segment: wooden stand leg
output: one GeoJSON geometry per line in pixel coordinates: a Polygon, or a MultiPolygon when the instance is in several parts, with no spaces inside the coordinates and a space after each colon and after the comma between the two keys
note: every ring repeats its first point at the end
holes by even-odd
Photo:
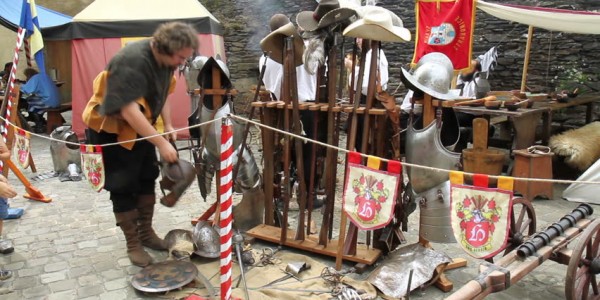
{"type": "MultiPolygon", "coordinates": [[[[19,179],[24,185],[26,189],[26,193],[24,197],[29,199],[48,203],[52,201],[52,199],[45,196],[29,182],[16,165],[10,159],[4,160],[5,167],[3,170],[3,175],[6,177],[8,174],[8,169],[10,169],[19,179]]],[[[18,111],[18,102],[20,91],[18,87],[15,87],[14,95],[13,99],[14,103],[11,107],[10,116],[11,116],[9,120],[13,125],[21,126],[20,121],[17,115],[18,111]]],[[[12,148],[14,137],[14,128],[8,124],[4,126],[8,126],[7,143],[8,150],[12,148]]],[[[36,172],[35,165],[33,162],[33,159],[30,153],[28,158],[33,172],[36,172]]]]}

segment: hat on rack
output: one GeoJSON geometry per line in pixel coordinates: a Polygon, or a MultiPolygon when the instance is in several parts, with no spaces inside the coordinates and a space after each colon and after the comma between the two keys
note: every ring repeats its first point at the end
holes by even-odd
{"type": "Polygon", "coordinates": [[[406,87],[414,91],[421,91],[430,95],[435,98],[443,100],[452,100],[456,98],[456,95],[450,91],[450,87],[453,76],[453,67],[452,63],[448,57],[442,54],[443,57],[438,54],[436,54],[429,57],[423,56],[421,60],[425,59],[425,61],[419,64],[412,74],[403,68],[402,69],[401,77],[402,81],[406,87]]]}
{"type": "Polygon", "coordinates": [[[411,34],[409,30],[403,27],[402,20],[392,12],[384,8],[375,6],[364,6],[356,9],[360,19],[347,26],[343,33],[344,36],[380,41],[391,42],[411,41],[411,34]]]}
{"type": "Polygon", "coordinates": [[[315,11],[301,11],[296,17],[297,24],[305,31],[314,31],[338,23],[346,21],[352,21],[351,18],[356,17],[357,13],[352,7],[341,7],[339,0],[321,0],[318,5],[315,11]]]}
{"type": "Polygon", "coordinates": [[[293,37],[294,57],[294,65],[298,66],[302,64],[302,57],[304,50],[304,42],[293,23],[289,23],[272,32],[263,39],[260,43],[261,49],[268,54],[269,57],[278,63],[283,64],[283,56],[285,52],[284,50],[285,46],[284,41],[286,37],[293,37]]]}
{"type": "MultiPolygon", "coordinates": [[[[197,80],[198,83],[201,87],[206,89],[211,88],[217,88],[215,89],[223,88],[227,89],[233,87],[230,78],[230,73],[228,68],[226,64],[221,60],[219,58],[209,57],[203,64],[198,75],[197,80]],[[221,86],[213,86],[212,77],[212,71],[213,67],[217,68],[220,74],[221,86]]],[[[201,57],[197,63],[201,63],[205,60],[201,57]]]]}
{"type": "Polygon", "coordinates": [[[291,22],[289,18],[286,15],[278,13],[279,14],[274,14],[270,19],[269,23],[269,27],[271,32],[276,30],[281,27],[291,22]]]}

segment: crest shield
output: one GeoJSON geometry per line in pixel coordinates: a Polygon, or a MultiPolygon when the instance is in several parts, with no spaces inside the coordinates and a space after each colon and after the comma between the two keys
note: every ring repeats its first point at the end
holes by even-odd
{"type": "Polygon", "coordinates": [[[98,145],[94,147],[95,146],[89,145],[81,145],[81,161],[82,171],[93,189],[97,192],[99,192],[103,189],[105,181],[105,173],[102,152],[102,147],[98,145]]]}
{"type": "Polygon", "coordinates": [[[511,213],[513,192],[511,191],[494,188],[490,188],[457,184],[451,184],[451,222],[454,235],[459,245],[470,255],[476,258],[483,259],[492,257],[505,248],[507,241],[510,228],[509,218],[511,213]]]}
{"type": "Polygon", "coordinates": [[[15,132],[14,150],[13,151],[17,161],[21,167],[25,169],[29,166],[30,148],[30,133],[20,128],[18,128],[15,132]]]}
{"type": "Polygon", "coordinates": [[[349,160],[343,197],[343,210],[351,221],[359,228],[363,230],[372,230],[384,227],[390,222],[393,215],[400,177],[400,173],[383,171],[354,163],[349,160]]]}

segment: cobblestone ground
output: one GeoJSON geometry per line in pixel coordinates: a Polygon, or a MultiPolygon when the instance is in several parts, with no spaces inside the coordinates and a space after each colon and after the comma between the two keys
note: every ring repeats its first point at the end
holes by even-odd
{"type": "MultiPolygon", "coordinates": [[[[149,295],[136,292],[129,283],[130,277],[141,269],[131,265],[126,255],[124,238],[120,230],[116,227],[107,192],[95,193],[85,181],[70,181],[60,182],[57,177],[52,178],[31,180],[33,186],[52,199],[49,204],[23,198],[24,186],[11,171],[9,179],[19,192],[19,196],[10,200],[11,207],[25,208],[25,213],[21,219],[5,221],[4,236],[14,242],[15,253],[0,256],[1,267],[15,272],[12,278],[0,284],[0,299],[133,299],[146,298],[175,299],[175,295],[149,295]]],[[[489,299],[564,299],[564,284],[567,267],[548,260],[534,270],[519,282],[506,291],[489,296],[489,299]]],[[[175,228],[191,229],[190,220],[205,211],[215,198],[211,196],[206,203],[201,199],[198,187],[193,185],[173,209],[156,204],[155,227],[160,236],[175,228]]],[[[559,200],[563,186],[556,185],[555,200],[534,200],[539,230],[544,228],[575,208],[578,204],[559,200]]],[[[445,253],[454,258],[467,258],[468,266],[445,273],[457,289],[476,276],[479,262],[470,258],[455,244],[433,244],[434,249],[445,253]]],[[[34,136],[31,141],[33,158],[38,171],[33,174],[30,169],[21,171],[28,179],[54,170],[48,140],[34,136]]],[[[414,292],[409,296],[413,299],[441,299],[448,296],[432,286],[414,292]]],[[[416,242],[418,234],[418,211],[411,215],[407,234],[408,243],[416,242]]],[[[166,259],[166,253],[149,251],[158,262],[166,259]]],[[[334,265],[334,258],[319,257],[326,265],[334,265]]],[[[258,248],[266,246],[259,241],[253,247],[258,248]]],[[[181,152],[182,158],[191,159],[186,152],[181,152]]],[[[364,278],[365,274],[361,275],[353,274],[357,278],[364,278]]],[[[259,158],[261,153],[256,150],[255,155],[259,158]]],[[[319,213],[314,212],[317,222],[319,213]]],[[[259,145],[254,141],[253,148],[259,145]]],[[[334,224],[340,224],[337,218],[334,224]]]]}

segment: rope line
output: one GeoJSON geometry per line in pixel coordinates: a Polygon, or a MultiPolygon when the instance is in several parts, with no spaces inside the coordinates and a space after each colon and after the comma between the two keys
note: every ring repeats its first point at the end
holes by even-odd
{"type": "MultiPolygon", "coordinates": [[[[100,144],[102,147],[118,145],[126,143],[145,140],[157,136],[164,136],[172,133],[210,125],[213,123],[218,122],[225,118],[230,118],[249,123],[254,125],[260,128],[264,128],[270,130],[307,142],[314,143],[321,146],[339,151],[347,154],[351,152],[349,150],[311,139],[288,132],[237,115],[229,114],[228,115],[201,123],[192,126],[184,127],[155,135],[119,142],[100,144]]],[[[567,184],[577,183],[584,184],[595,184],[600,185],[600,181],[584,181],[572,180],[550,179],[536,178],[516,177],[508,176],[517,180],[532,182],[541,182],[567,184]]],[[[421,165],[405,162],[401,162],[403,166],[426,170],[436,172],[450,173],[452,171],[457,171],[421,165]]],[[[78,143],[55,139],[54,138],[30,132],[30,135],[40,137],[40,138],[76,146],[80,147],[83,143],[78,143]]],[[[16,128],[21,128],[1,117],[0,120],[4,120],[8,124],[16,128]]],[[[487,175],[491,178],[497,179],[501,177],[507,177],[507,176],[491,175],[487,175]]],[[[360,153],[362,158],[374,157],[371,155],[360,153]]],[[[389,159],[378,157],[381,161],[389,162],[389,159]]],[[[461,171],[465,174],[470,175],[474,175],[477,173],[473,173],[461,171]]]]}
{"type": "MultiPolygon", "coordinates": [[[[350,153],[351,151],[346,149],[324,143],[291,133],[254,121],[235,115],[229,114],[228,117],[242,121],[248,122],[254,125],[278,132],[279,133],[303,140],[304,141],[313,143],[345,153],[350,153]]],[[[508,176],[518,180],[536,182],[543,182],[560,183],[569,184],[573,183],[592,184],[600,184],[600,181],[580,181],[570,180],[550,179],[534,178],[516,177],[508,176]]],[[[404,162],[401,162],[403,166],[437,172],[442,172],[449,173],[457,170],[450,170],[426,166],[404,162]]],[[[360,153],[362,158],[374,157],[371,155],[360,153]]],[[[507,176],[487,175],[491,178],[507,177],[507,176]]],[[[377,158],[386,162],[390,161],[390,159],[379,157],[377,158]]],[[[461,171],[465,174],[470,175],[474,175],[477,173],[472,173],[461,171]]]]}

